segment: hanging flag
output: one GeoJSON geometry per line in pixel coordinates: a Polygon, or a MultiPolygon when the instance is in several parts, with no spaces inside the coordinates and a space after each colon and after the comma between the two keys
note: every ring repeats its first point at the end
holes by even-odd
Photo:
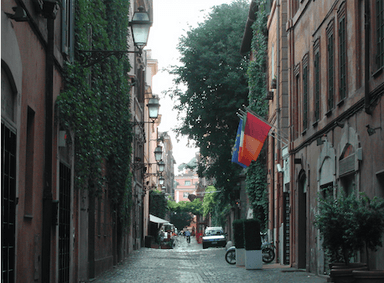
{"type": "Polygon", "coordinates": [[[252,160],[256,161],[259,155],[264,143],[267,136],[271,128],[268,124],[262,121],[255,116],[248,112],[247,112],[245,125],[244,130],[244,136],[243,140],[242,149],[239,155],[238,161],[247,166],[249,166],[252,160]]]}
{"type": "Polygon", "coordinates": [[[249,164],[247,165],[241,162],[240,161],[239,159],[242,154],[243,145],[244,139],[244,133],[246,121],[247,117],[245,116],[247,115],[243,116],[242,121],[241,131],[240,138],[239,149],[238,158],[238,162],[239,162],[247,166],[249,166],[249,164]]]}
{"type": "Polygon", "coordinates": [[[238,127],[236,139],[234,148],[233,149],[232,158],[232,162],[237,164],[243,167],[244,168],[248,167],[247,166],[243,164],[238,161],[239,150],[240,140],[242,128],[243,121],[244,120],[240,119],[239,125],[238,127]]]}

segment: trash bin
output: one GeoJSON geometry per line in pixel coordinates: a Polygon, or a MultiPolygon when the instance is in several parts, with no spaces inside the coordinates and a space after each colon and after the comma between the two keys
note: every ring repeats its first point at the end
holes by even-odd
{"type": "Polygon", "coordinates": [[[150,248],[151,248],[151,245],[153,240],[153,236],[145,236],[145,247],[150,248]]]}

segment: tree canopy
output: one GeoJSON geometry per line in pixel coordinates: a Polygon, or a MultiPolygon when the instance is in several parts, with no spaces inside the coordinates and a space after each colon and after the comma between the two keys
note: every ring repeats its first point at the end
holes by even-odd
{"type": "Polygon", "coordinates": [[[240,48],[249,7],[249,1],[237,0],[232,3],[213,7],[210,13],[202,23],[188,31],[185,36],[181,37],[178,47],[181,57],[181,65],[172,67],[170,73],[175,74],[175,85],[171,94],[176,102],[175,109],[179,111],[179,117],[183,117],[181,125],[176,129],[178,134],[185,135],[199,147],[202,159],[199,165],[198,174],[215,180],[215,186],[222,191],[220,195],[223,205],[227,204],[234,200],[233,189],[237,184],[240,167],[231,163],[231,153],[234,143],[239,120],[236,115],[236,111],[246,103],[248,98],[247,79],[246,75],[248,66],[247,58],[240,54],[240,48]],[[186,86],[186,90],[182,91],[182,86],[186,86]]]}
{"type": "Polygon", "coordinates": [[[182,229],[187,226],[190,226],[191,221],[193,221],[193,216],[196,215],[201,215],[202,213],[202,203],[199,199],[195,199],[195,200],[191,202],[187,201],[181,201],[177,203],[176,202],[172,200],[168,200],[168,208],[171,212],[170,220],[172,224],[174,224],[178,229],[182,229]]]}

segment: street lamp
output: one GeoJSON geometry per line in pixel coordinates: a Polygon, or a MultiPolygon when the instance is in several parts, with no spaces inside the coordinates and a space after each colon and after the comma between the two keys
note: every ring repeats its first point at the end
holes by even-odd
{"type": "Polygon", "coordinates": [[[156,95],[149,100],[149,101],[147,105],[149,113],[149,118],[153,119],[157,119],[160,105],[159,103],[159,99],[156,95]]]}
{"type": "Polygon", "coordinates": [[[158,161],[160,161],[162,158],[162,150],[161,146],[160,146],[156,147],[156,148],[154,152],[155,156],[155,160],[158,161]]]}
{"type": "Polygon", "coordinates": [[[147,12],[145,12],[143,7],[139,7],[138,10],[134,14],[131,22],[129,22],[129,26],[131,27],[134,45],[140,50],[136,51],[116,50],[108,51],[110,50],[79,50],[77,51],[83,55],[83,58],[81,60],[83,67],[89,67],[101,62],[112,56],[116,56],[120,60],[124,54],[131,53],[137,53],[140,57],[142,53],[142,49],[146,46],[149,34],[149,30],[152,24],[150,20],[147,12]]]}
{"type": "Polygon", "coordinates": [[[162,176],[160,176],[159,179],[159,184],[162,185],[164,184],[165,178],[162,176]]]}
{"type": "Polygon", "coordinates": [[[131,28],[134,44],[138,47],[140,51],[146,46],[149,34],[149,30],[152,24],[149,18],[149,16],[147,12],[145,12],[144,7],[140,6],[136,12],[134,14],[132,20],[129,24],[131,28]]]}
{"type": "Polygon", "coordinates": [[[158,164],[159,168],[159,172],[163,172],[165,168],[165,162],[163,161],[159,161],[158,164]]]}

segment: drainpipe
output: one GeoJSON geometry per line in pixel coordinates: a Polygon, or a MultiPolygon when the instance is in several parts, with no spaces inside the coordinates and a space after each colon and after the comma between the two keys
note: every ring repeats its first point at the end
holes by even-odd
{"type": "Polygon", "coordinates": [[[41,259],[42,269],[42,283],[50,282],[51,257],[51,248],[52,218],[53,209],[52,202],[52,166],[53,121],[53,88],[54,56],[54,21],[58,9],[58,5],[56,1],[49,1],[47,0],[43,2],[41,9],[42,14],[47,20],[47,37],[46,54],[45,87],[46,87],[45,94],[45,154],[44,175],[44,179],[42,217],[42,255],[41,259]]]}
{"type": "Polygon", "coordinates": [[[52,217],[52,144],[53,140],[52,136],[53,132],[52,126],[53,104],[53,57],[54,35],[54,19],[47,18],[48,41],[46,53],[46,81],[45,104],[45,158],[43,199],[42,248],[42,282],[50,282],[51,246],[52,217]]]}
{"type": "MultiPolygon", "coordinates": [[[[277,131],[279,136],[282,134],[280,129],[281,125],[280,120],[280,65],[280,5],[279,0],[276,1],[276,6],[277,24],[276,28],[277,42],[276,54],[277,58],[277,73],[276,71],[277,76],[276,91],[276,111],[277,127],[277,131]]],[[[276,255],[277,263],[280,259],[279,255],[280,253],[280,238],[281,216],[281,181],[280,183],[281,174],[277,172],[277,184],[276,182],[277,190],[277,197],[276,195],[277,203],[277,223],[276,240],[275,238],[276,244],[276,255]]],[[[279,163],[281,158],[281,143],[279,139],[277,139],[277,153],[276,158],[279,163]]]]}
{"type": "Polygon", "coordinates": [[[365,86],[364,84],[365,92],[364,104],[365,106],[365,112],[371,116],[372,112],[370,108],[370,99],[369,84],[370,70],[369,72],[370,60],[370,2],[369,0],[365,0],[365,53],[365,76],[364,74],[365,80],[365,86]]]}

